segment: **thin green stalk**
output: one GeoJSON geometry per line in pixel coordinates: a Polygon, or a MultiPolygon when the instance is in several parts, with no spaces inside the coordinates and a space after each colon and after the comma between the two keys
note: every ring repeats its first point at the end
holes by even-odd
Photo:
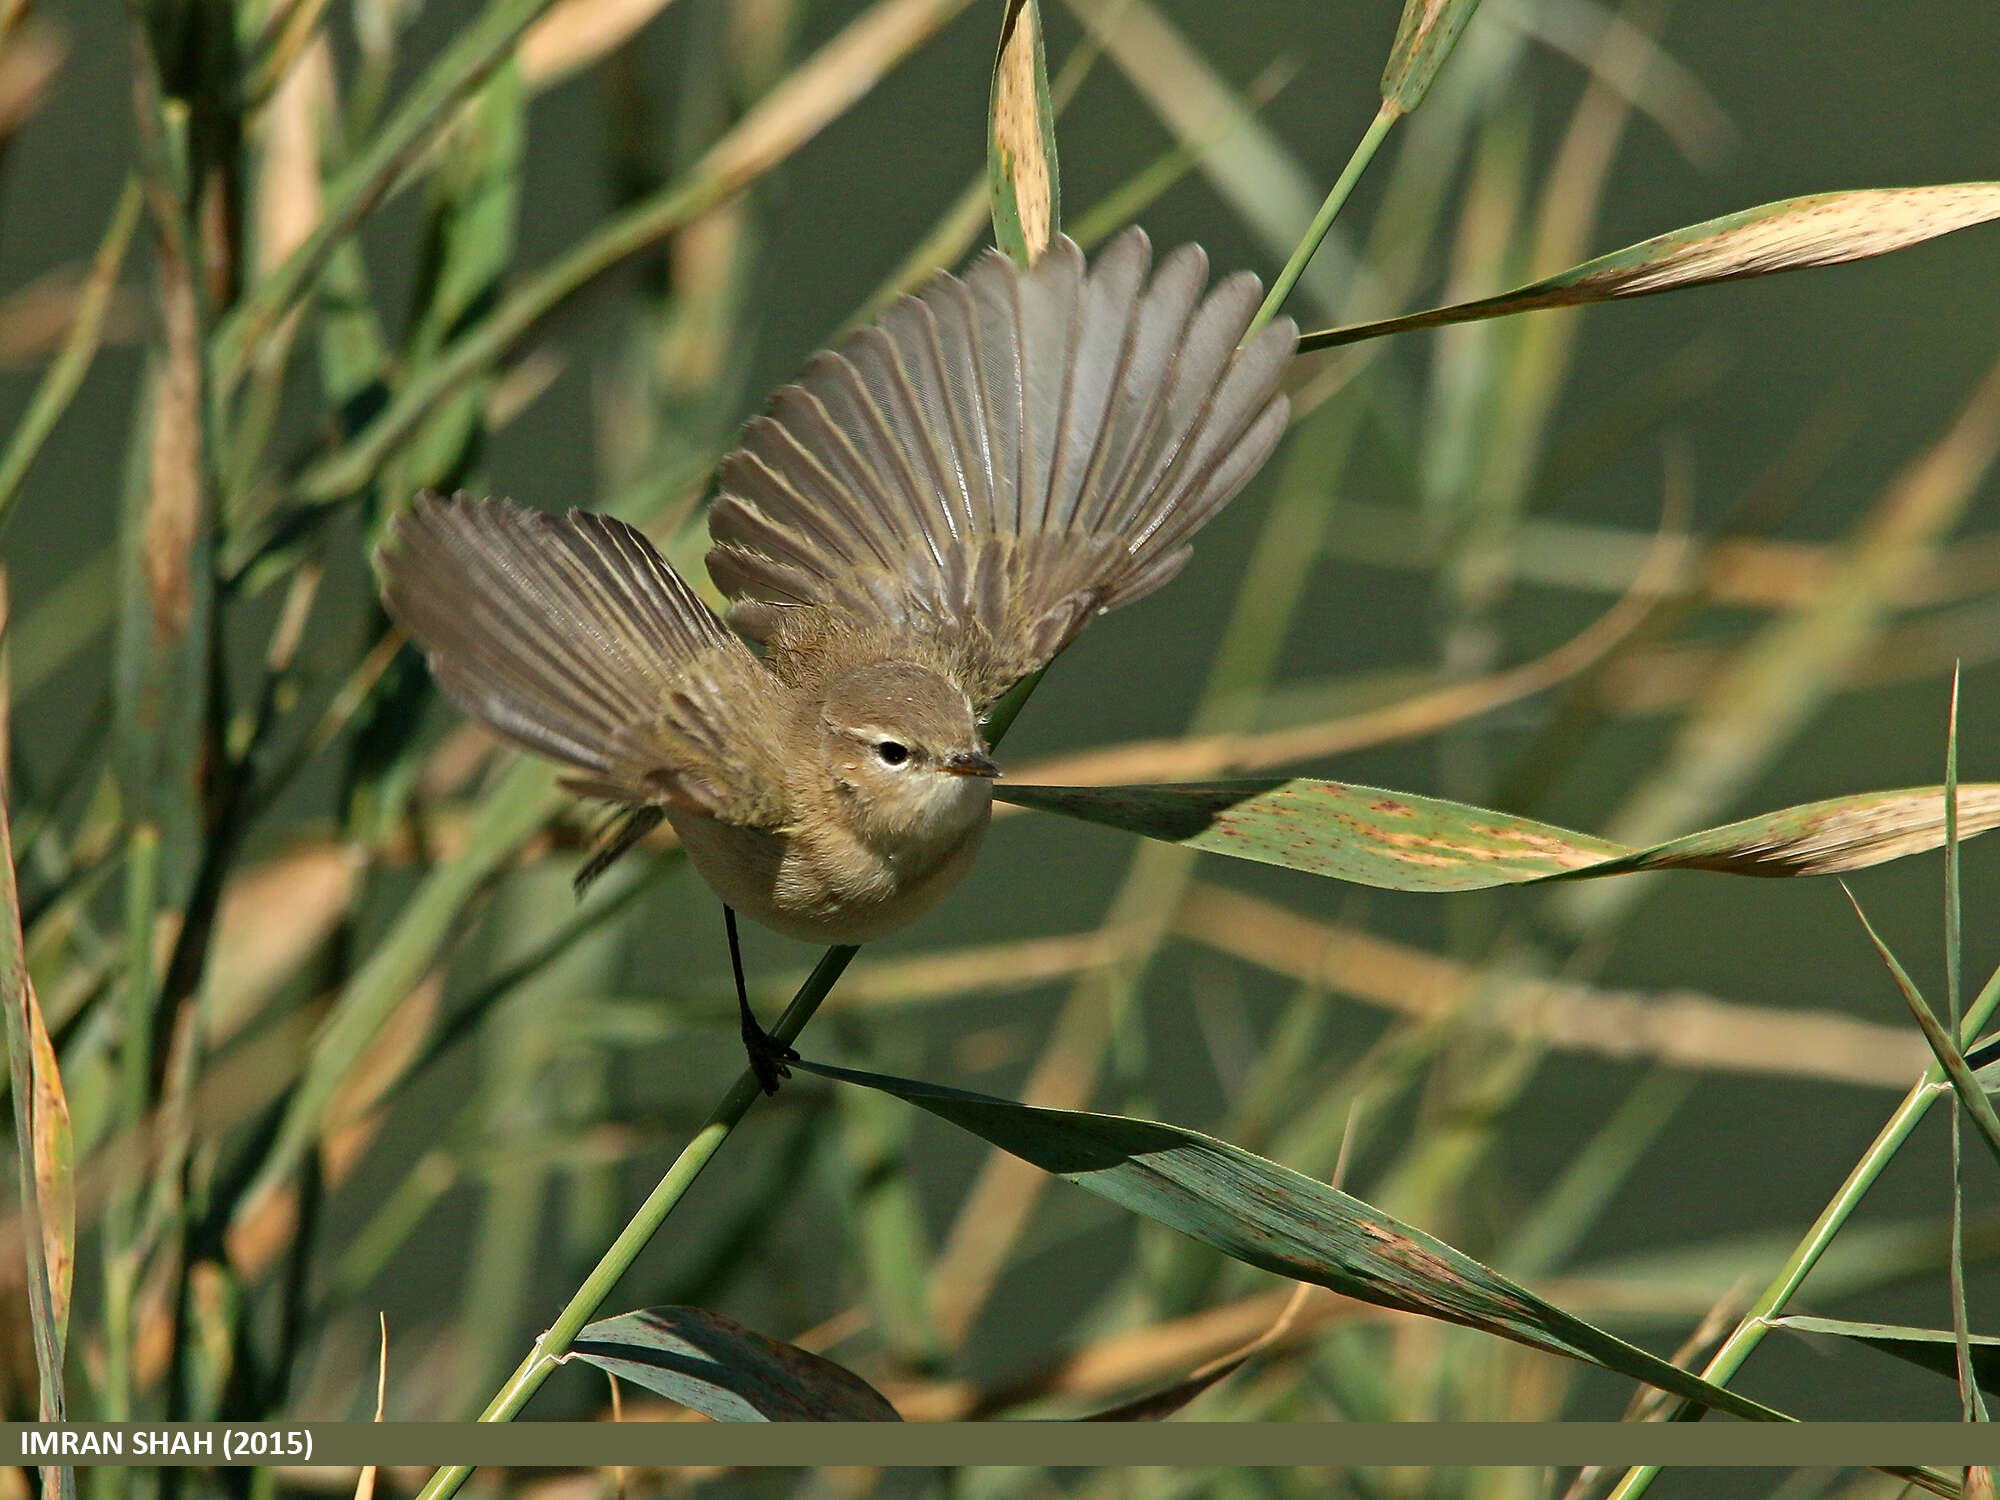
{"type": "Polygon", "coordinates": [[[119,273],[137,223],[143,197],[137,177],[128,177],[87,277],[79,291],[71,324],[56,358],[48,366],[0,461],[0,528],[4,526],[27,473],[82,382],[96,354],[119,273]]]}
{"type": "MultiPolygon", "coordinates": [[[[1964,1272],[1962,1157],[1962,1116],[1969,1111],[1992,1144],[1990,1129],[1994,1116],[1990,1101],[1976,1083],[1968,1095],[1965,1084],[1973,1081],[1962,1054],[1953,1047],[1938,1057],[1952,1072],[1956,1097],[1951,1122],[1952,1211],[1950,1263],[1950,1286],[1962,1420],[1966,1422],[1989,1420],[1984,1398],[1972,1364],[1964,1272]]],[[[1949,1024],[1955,1037],[1961,1024],[1962,919],[1959,834],[1958,741],[1960,670],[1954,666],[1948,716],[1945,782],[1945,877],[1946,978],[1949,1024]]]]}
{"type": "Polygon", "coordinates": [[[1972,1116],[1996,1158],[2000,1162],[2000,1120],[1972,1072],[1963,1052],[1936,1016],[1910,976],[1872,926],[1844,881],[1841,886],[1861,921],[1866,935],[1884,962],[1938,1062],[1953,1085],[1960,1105],[1972,1116]]]}
{"type": "MultiPolygon", "coordinates": [[[[1701,1372],[1704,1380],[1726,1385],[1769,1331],[1770,1319],[1777,1317],[1819,1260],[1856,1207],[1937,1098],[1948,1091],[1942,1066],[1934,1062],[1899,1106],[1795,1248],[1788,1260],[1701,1372]]],[[[2000,970],[1996,970],[1969,1008],[1960,1028],[1961,1045],[1977,1034],[2000,1005],[2000,970]]],[[[1628,1470],[1607,1500],[1635,1500],[1647,1491],[1660,1466],[1641,1466],[1628,1470]]],[[[1703,1410],[1684,1402],[1673,1412],[1673,1420],[1697,1420],[1703,1410]]]]}
{"type": "MultiPolygon", "coordinates": [[[[361,490],[435,406],[500,357],[545,316],[590,282],[743,190],[782,161],[861,96],[845,85],[855,66],[857,36],[867,38],[872,9],[853,22],[754,107],[682,177],[636,203],[517,288],[486,317],[420,369],[354,440],[314,464],[300,477],[291,498],[310,505],[334,503],[361,490]]],[[[886,41],[869,37],[871,68],[878,74],[889,70],[954,14],[965,0],[935,0],[929,11],[911,20],[886,41]]],[[[232,575],[248,561],[237,556],[229,561],[232,575]]]]}
{"type": "MultiPolygon", "coordinates": [[[[546,1331],[479,1417],[481,1422],[503,1422],[513,1419],[563,1359],[572,1343],[762,1092],[754,1073],[746,1067],[546,1331]]],[[[853,945],[829,947],[770,1032],[782,1044],[796,1040],[858,951],[853,945]]],[[[990,744],[998,744],[1042,676],[1039,671],[1015,686],[991,709],[984,724],[990,744]]],[[[472,1466],[460,1465],[437,1470],[420,1493],[417,1500],[448,1500],[472,1473],[472,1466]]]]}
{"type": "Polygon", "coordinates": [[[1401,118],[1401,112],[1384,102],[1319,209],[1308,230],[1272,286],[1251,324],[1251,332],[1263,326],[1283,305],[1326,236],[1338,214],[1392,126],[1401,118]]]}
{"type": "MultiPolygon", "coordinates": [[[[762,1092],[753,1071],[745,1069],[563,1309],[477,1420],[503,1423],[516,1415],[562,1361],[571,1344],[762,1092]]],[[[771,1032],[783,1044],[795,1040],[858,951],[852,946],[829,947],[771,1032]]],[[[472,1466],[460,1465],[437,1470],[419,1494],[418,1500],[447,1500],[472,1473],[472,1466]]]]}
{"type": "MultiPolygon", "coordinates": [[[[125,878],[125,927],[124,1030],[120,1058],[120,1117],[127,1130],[141,1130],[148,1112],[151,1086],[150,1051],[154,981],[152,954],[161,843],[158,828],[145,823],[134,829],[129,839],[125,878]]],[[[139,1204],[145,1169],[143,1158],[134,1156],[106,1209],[104,1243],[106,1370],[103,1403],[106,1420],[130,1420],[134,1414],[135,1391],[130,1357],[133,1305],[138,1279],[139,1204]]]]}
{"type": "Polygon", "coordinates": [[[231,391],[247,370],[258,345],[283,316],[309,291],[329,258],[450,118],[453,108],[511,55],[517,39],[554,0],[496,0],[442,55],[392,119],[328,191],[326,206],[311,235],[279,266],[254,286],[213,337],[212,360],[219,388],[231,391]]]}

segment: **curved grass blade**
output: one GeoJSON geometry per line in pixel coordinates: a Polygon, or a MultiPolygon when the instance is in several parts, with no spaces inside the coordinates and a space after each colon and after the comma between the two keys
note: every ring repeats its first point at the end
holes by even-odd
{"type": "Polygon", "coordinates": [[[846,1369],[798,1347],[769,1338],[728,1317],[696,1307],[666,1306],[627,1313],[587,1324],[563,1359],[580,1359],[719,1421],[901,1421],[899,1413],[879,1392],[846,1369]]]}
{"type": "MultiPolygon", "coordinates": [[[[38,1413],[43,1421],[63,1421],[67,1414],[63,1375],[75,1247],[74,1145],[68,1107],[55,1054],[26,964],[5,784],[8,759],[8,693],[4,646],[8,607],[4,576],[0,576],[0,1010],[7,1048],[25,1234],[27,1296],[39,1386],[38,1413]]],[[[47,1493],[74,1494],[73,1481],[65,1469],[58,1488],[47,1493]]]]}
{"type": "Polygon", "coordinates": [[[992,79],[988,157],[988,187],[996,242],[1019,266],[1031,266],[1046,249],[1060,224],[1059,176],[1054,129],[1054,111],[1047,70],[1043,28],[1038,0],[1007,0],[992,79]]]}
{"type": "MultiPolygon", "coordinates": [[[[1376,788],[1302,778],[1257,778],[1229,782],[1097,787],[999,786],[994,793],[1001,800],[1189,847],[1385,889],[1412,891],[1455,891],[1678,868],[1770,877],[1818,875],[1855,870],[1940,846],[1945,836],[1941,788],[1926,788],[1856,795],[1788,808],[1638,850],[1574,830],[1464,804],[1376,788]]],[[[1960,838],[2000,826],[2000,783],[1960,788],[1960,838]]]]}
{"type": "Polygon", "coordinates": [[[1335,347],[1386,335],[1544,309],[1594,303],[1876,257],[2000,217],[2000,182],[1963,183],[1825,193],[1777,201],[1679,229],[1604,255],[1555,275],[1497,295],[1384,320],[1307,333],[1299,341],[1299,352],[1335,347]]]}
{"type": "Polygon", "coordinates": [[[98,351],[119,274],[138,219],[143,197],[136,177],[126,183],[76,300],[74,313],[57,356],[47,368],[0,461],[0,528],[4,525],[28,471],[82,383],[98,351]]]}
{"type": "Polygon", "coordinates": [[[1378,1305],[1485,1331],[1542,1350],[1591,1363],[1750,1420],[1791,1420],[1782,1413],[1714,1385],[1553,1306],[1449,1246],[1324,1183],[1217,1139],[1183,1128],[1123,1116],[1039,1108],[917,1081],[807,1062],[792,1064],[822,1076],[885,1091],[959,1126],[1009,1153],[1253,1266],[1378,1305]]]}
{"type": "Polygon", "coordinates": [[[211,362],[221,388],[231,389],[247,369],[258,343],[313,286],[328,260],[410,164],[449,122],[455,107],[508,59],[522,33],[548,9],[553,0],[492,0],[485,10],[461,31],[408,95],[393,117],[327,189],[324,211],[310,235],[271,273],[257,282],[217,329],[211,341],[211,362]]]}
{"type": "Polygon", "coordinates": [[[1899,960],[1877,931],[1844,881],[1841,886],[1873,947],[1883,961],[1936,1058],[1996,1159],[2000,1161],[2000,1119],[1965,1057],[1899,960]]]}
{"type": "MultiPolygon", "coordinates": [[[[1957,1376],[1954,1332],[1947,1330],[1791,1315],[1768,1320],[1769,1326],[1801,1334],[1817,1334],[1848,1338],[1949,1377],[1957,1376]]],[[[1971,1364],[1979,1384],[1988,1391],[2000,1394],[2000,1336],[1970,1334],[1971,1364]]]]}

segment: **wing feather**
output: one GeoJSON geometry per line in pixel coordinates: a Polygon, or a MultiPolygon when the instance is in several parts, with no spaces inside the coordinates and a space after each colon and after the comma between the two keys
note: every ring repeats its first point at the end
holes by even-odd
{"type": "Polygon", "coordinates": [[[504,737],[582,773],[574,783],[591,794],[635,804],[672,803],[735,823],[774,827],[784,819],[784,773],[754,725],[784,711],[778,681],[712,613],[639,532],[615,519],[575,510],[560,518],[496,499],[424,495],[395,521],[379,558],[385,603],[399,624],[423,648],[438,686],[467,712],[504,737]]]}
{"type": "Polygon", "coordinates": [[[1267,459],[1288,418],[1279,383],[1296,344],[1296,328],[1282,319],[1245,338],[1262,294],[1254,275],[1230,275],[1204,295],[1208,262],[1197,246],[1182,246],[1153,267],[1147,238],[1135,228],[1116,237],[1090,268],[1074,242],[1059,237],[1030,272],[993,251],[959,277],[945,274],[809,364],[720,468],[708,566],[746,634],[782,646],[788,620],[826,610],[860,629],[923,642],[929,659],[947,659],[981,707],[1063,648],[1093,615],[1161,585],[1186,563],[1188,541],[1267,459]]]}

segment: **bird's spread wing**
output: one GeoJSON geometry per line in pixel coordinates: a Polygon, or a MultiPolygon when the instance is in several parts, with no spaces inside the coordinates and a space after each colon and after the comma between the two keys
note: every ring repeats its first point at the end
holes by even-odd
{"type": "Polygon", "coordinates": [[[639,532],[618,520],[576,510],[561,518],[495,499],[425,495],[397,519],[380,557],[384,600],[397,622],[422,646],[437,684],[460,706],[503,737],[581,772],[571,784],[584,793],[634,804],[672,804],[737,824],[775,826],[782,821],[784,776],[767,728],[782,717],[778,685],[760,661],[710,611],[639,532]]]}
{"type": "Polygon", "coordinates": [[[1205,296],[1206,258],[1196,245],[1169,253],[1149,279],[1150,245],[1136,227],[1115,238],[1086,275],[1082,252],[1064,236],[1027,273],[992,251],[961,278],[945,274],[809,364],[798,383],[782,390],[721,467],[707,564],[745,634],[769,642],[801,611],[818,607],[867,630],[927,638],[954,661],[968,694],[980,708],[1063,649],[1092,616],[1159,587],[1187,561],[1189,540],[1267,459],[1288,418],[1278,383],[1297,341],[1292,323],[1277,319],[1240,346],[1261,296],[1253,275],[1231,275],[1205,296]]]}

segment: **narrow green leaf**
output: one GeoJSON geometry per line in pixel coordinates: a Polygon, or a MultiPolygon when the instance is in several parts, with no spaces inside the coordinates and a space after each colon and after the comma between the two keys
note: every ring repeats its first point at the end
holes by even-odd
{"type": "MultiPolygon", "coordinates": [[[[1785,809],[1639,850],[1560,827],[1468,805],[1377,788],[1299,778],[1258,778],[1231,782],[1105,787],[998,786],[996,798],[1180,845],[1381,888],[1414,891],[1449,891],[1676,868],[1773,877],[1840,873],[1937,847],[1945,835],[1940,788],[1861,794],[1785,809]]],[[[2000,825],[2000,784],[1980,784],[1961,790],[1962,837],[2000,825]]]]}
{"type": "Polygon", "coordinates": [[[219,384],[227,391],[243,376],[258,342],[307,294],[330,258],[411,163],[449,121],[453,109],[509,57],[521,34],[554,0],[492,0],[480,16],[460,31],[387,123],[329,187],[323,212],[311,235],[271,273],[257,282],[213,335],[210,358],[219,384]]]}
{"type": "Polygon", "coordinates": [[[77,293],[74,312],[60,349],[43,375],[0,460],[0,527],[4,526],[25,477],[53,429],[81,385],[97,351],[119,273],[138,220],[143,195],[137,179],[128,179],[95,255],[89,273],[77,293]]]}
{"type": "Polygon", "coordinates": [[[1945,784],[1944,791],[1946,900],[1945,915],[1948,1016],[1954,1037],[1957,1033],[1962,1013],[1961,984],[1962,940],[1960,793],[1958,770],[1958,738],[1960,671],[1955,664],[1952,680],[1948,724],[1945,784]]]}
{"type": "Polygon", "coordinates": [[[1047,70],[1044,36],[1038,0],[1006,0],[992,80],[988,148],[988,185],[996,242],[1019,266],[1031,266],[1045,250],[1060,226],[1059,176],[1054,131],[1054,111],[1047,70]]]}
{"type": "MultiPolygon", "coordinates": [[[[293,485],[290,499],[308,506],[336,503],[358,492],[429,413],[506,354],[529,330],[588,284],[743,190],[867,94],[876,81],[952,18],[967,0],[877,0],[749,109],[727,134],[683,175],[633,204],[526,278],[411,378],[353,439],[311,464],[293,485]]],[[[268,538],[244,539],[225,561],[232,576],[252,560],[268,538]]]]}
{"type": "Polygon", "coordinates": [[[694,1307],[668,1306],[641,1310],[590,1323],[583,1328],[566,1358],[580,1359],[719,1421],[900,1421],[898,1412],[880,1393],[846,1369],[798,1347],[769,1338],[721,1314],[694,1307]]]}
{"type": "MultiPolygon", "coordinates": [[[[459,111],[430,184],[428,241],[433,250],[405,357],[410,369],[423,368],[498,296],[513,258],[526,132],[527,95],[518,66],[508,61],[459,111]]],[[[431,413],[384,472],[382,520],[422,489],[455,490],[466,478],[484,432],[483,411],[494,377],[491,370],[461,386],[431,413]]]]}
{"type": "MultiPolygon", "coordinates": [[[[1770,1326],[1801,1334],[1817,1334],[1848,1338],[1949,1377],[1956,1376],[1955,1334],[1946,1330],[1792,1315],[1767,1320],[1770,1326]]],[[[1970,1335],[1972,1365],[1981,1387],[2000,1394],[2000,1336],[1970,1335]]]]}
{"type": "Polygon", "coordinates": [[[1300,352],[1339,346],[1385,335],[1557,307],[1587,304],[1863,259],[1890,253],[2000,216],[2000,182],[1965,183],[1827,193],[1777,201],[1679,229],[1621,249],[1530,284],[1497,295],[1389,319],[1308,333],[1300,339],[1300,352]]]}
{"type": "Polygon", "coordinates": [[[1903,966],[1873,926],[1853,894],[1843,883],[1842,887],[1873,946],[1883,960],[1911,1012],[1969,1114],[1994,1153],[1996,1161],[2000,1161],[2000,1119],[1972,1071],[1958,1045],[1941,1024],[1903,966]]]}
{"type": "Polygon", "coordinates": [[[1477,8],[1478,0],[1406,0],[1399,26],[1381,82],[1383,101],[1404,115],[1419,107],[1438,71],[1477,8]]]}
{"type": "Polygon", "coordinates": [[[813,1063],[797,1063],[811,1073],[892,1093],[1049,1172],[1248,1264],[1370,1303],[1482,1330],[1552,1353],[1589,1362],[1751,1420],[1790,1420],[1785,1415],[1704,1380],[1555,1307],[1448,1245],[1324,1183],[1217,1139],[1183,1128],[1121,1116],[1039,1108],[922,1082],[813,1063]]]}

